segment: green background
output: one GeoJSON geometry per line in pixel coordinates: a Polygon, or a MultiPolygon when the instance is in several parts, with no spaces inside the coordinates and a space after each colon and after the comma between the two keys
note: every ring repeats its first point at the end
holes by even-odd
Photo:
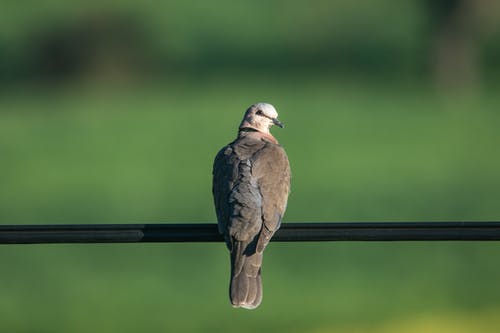
{"type": "MultiPolygon", "coordinates": [[[[420,1],[404,1],[396,5],[388,1],[287,3],[278,1],[237,4],[228,1],[187,3],[173,2],[68,3],[61,1],[1,4],[0,65],[0,218],[1,224],[74,223],[216,223],[211,194],[211,165],[216,152],[235,137],[244,110],[255,101],[274,103],[286,128],[272,130],[289,155],[292,171],[292,190],[284,222],[499,220],[500,212],[500,120],[496,54],[496,26],[487,26],[475,44],[481,52],[478,81],[461,91],[437,89],[428,63],[429,15],[420,1]],[[74,32],[90,26],[98,32],[74,32]],[[113,33],[100,22],[111,22],[113,33]],[[69,33],[70,46],[60,33],[69,33]]],[[[0,247],[0,325],[5,332],[131,332],[143,331],[216,332],[495,332],[500,324],[500,246],[494,242],[396,242],[392,243],[334,242],[330,243],[272,243],[266,251],[263,270],[264,301],[254,312],[231,308],[228,299],[229,257],[223,244],[12,245],[0,247]]]]}

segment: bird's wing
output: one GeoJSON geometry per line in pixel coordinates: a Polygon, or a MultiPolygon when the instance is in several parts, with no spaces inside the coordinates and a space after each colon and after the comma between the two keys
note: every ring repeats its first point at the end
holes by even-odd
{"type": "Polygon", "coordinates": [[[269,142],[253,156],[253,160],[252,175],[256,178],[260,192],[262,196],[262,213],[263,223],[257,246],[257,252],[262,252],[268,243],[273,235],[279,227],[286,208],[288,196],[290,189],[290,175],[291,177],[289,162],[286,154],[283,148],[279,145],[269,142]]]}
{"type": "Polygon", "coordinates": [[[238,162],[235,161],[236,157],[230,144],[221,149],[215,157],[213,168],[213,178],[212,189],[218,224],[219,233],[224,234],[227,243],[229,241],[226,234],[231,214],[231,208],[229,202],[229,194],[233,188],[234,182],[237,177],[236,170],[238,162]]]}
{"type": "Polygon", "coordinates": [[[231,144],[232,152],[230,164],[233,166],[233,178],[228,199],[229,207],[229,220],[225,230],[229,237],[233,241],[241,241],[250,244],[259,233],[262,225],[262,198],[256,178],[252,175],[252,157],[265,146],[262,140],[249,137],[240,137],[231,144]]]}

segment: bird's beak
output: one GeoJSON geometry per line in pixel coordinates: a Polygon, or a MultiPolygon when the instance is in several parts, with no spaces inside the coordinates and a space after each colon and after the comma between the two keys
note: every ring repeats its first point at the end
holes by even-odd
{"type": "Polygon", "coordinates": [[[276,118],[272,118],[273,123],[281,128],[284,128],[284,124],[276,118]]]}

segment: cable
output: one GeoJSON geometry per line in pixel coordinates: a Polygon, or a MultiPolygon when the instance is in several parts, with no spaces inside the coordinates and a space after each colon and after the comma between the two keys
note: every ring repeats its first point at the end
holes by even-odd
{"type": "MultiPolygon", "coordinates": [[[[271,241],[289,242],[310,241],[461,241],[485,241],[500,240],[500,222],[347,222],[337,223],[283,223],[271,241]]],[[[76,243],[126,243],[149,242],[222,242],[223,238],[219,234],[215,223],[209,224],[123,224],[27,225],[0,225],[0,244],[76,243]]]]}

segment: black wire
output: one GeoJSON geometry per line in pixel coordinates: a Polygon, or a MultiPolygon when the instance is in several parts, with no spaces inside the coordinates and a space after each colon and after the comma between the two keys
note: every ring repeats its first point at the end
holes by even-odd
{"type": "MultiPolygon", "coordinates": [[[[446,240],[463,241],[473,241],[500,240],[500,222],[356,222],[346,223],[283,223],[281,229],[277,231],[272,240],[293,242],[304,241],[442,241],[446,240]]],[[[148,242],[220,242],[224,240],[219,234],[215,223],[209,224],[123,224],[49,225],[0,225],[0,244],[72,243],[125,243],[148,242]]]]}

